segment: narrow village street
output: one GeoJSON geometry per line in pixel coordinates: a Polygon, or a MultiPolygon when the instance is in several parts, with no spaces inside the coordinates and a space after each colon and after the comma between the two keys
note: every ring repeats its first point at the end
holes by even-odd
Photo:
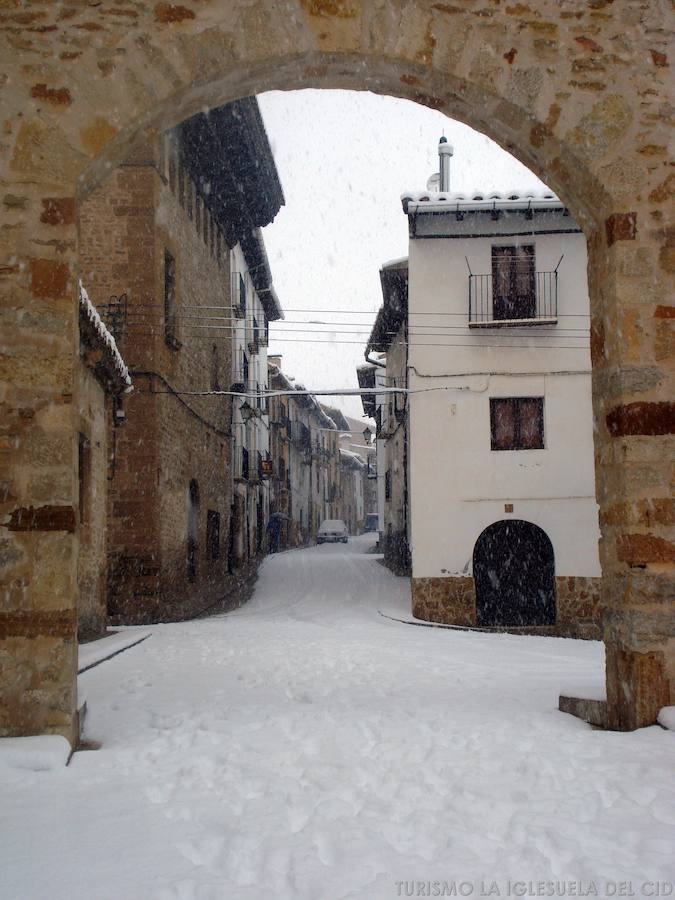
{"type": "Polygon", "coordinates": [[[628,733],[600,731],[556,710],[559,691],[602,681],[603,646],[598,642],[476,633],[401,624],[378,614],[409,615],[409,581],[392,575],[372,551],[373,536],[364,535],[348,543],[287,552],[266,558],[251,602],[233,613],[179,624],[153,625],[151,638],[79,676],[79,686],[89,705],[85,739],[102,744],[96,752],[77,752],[68,767],[42,771],[0,769],[0,897],[27,900],[89,900],[167,898],[190,900],[388,898],[434,894],[406,894],[413,881],[440,881],[440,891],[463,882],[465,895],[480,896],[495,880],[501,896],[507,895],[508,880],[582,882],[577,892],[629,880],[637,897],[648,883],[671,879],[675,834],[674,735],[655,726],[628,733]]]}

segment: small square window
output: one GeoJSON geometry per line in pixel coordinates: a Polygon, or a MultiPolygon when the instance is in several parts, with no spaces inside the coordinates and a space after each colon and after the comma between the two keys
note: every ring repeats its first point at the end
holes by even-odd
{"type": "Polygon", "coordinates": [[[491,450],[523,450],[544,448],[544,431],[543,398],[492,398],[490,402],[491,450]]]}

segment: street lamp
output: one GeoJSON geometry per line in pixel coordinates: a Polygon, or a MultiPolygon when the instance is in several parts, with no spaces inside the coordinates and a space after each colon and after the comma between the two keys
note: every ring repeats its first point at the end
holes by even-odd
{"type": "Polygon", "coordinates": [[[239,411],[242,418],[244,424],[247,424],[255,415],[255,410],[247,401],[243,401],[245,402],[239,407],[239,411]]]}
{"type": "Polygon", "coordinates": [[[371,429],[367,426],[366,427],[362,433],[366,444],[371,445],[372,433],[371,429]]]}

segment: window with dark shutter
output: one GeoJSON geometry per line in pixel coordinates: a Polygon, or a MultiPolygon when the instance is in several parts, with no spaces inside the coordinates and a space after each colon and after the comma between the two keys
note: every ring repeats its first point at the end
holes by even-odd
{"type": "Polygon", "coordinates": [[[536,316],[535,258],[533,245],[521,246],[492,246],[493,320],[506,320],[532,318],[536,316]]]}
{"type": "Polygon", "coordinates": [[[178,201],[180,206],[184,208],[185,202],[185,193],[187,173],[181,158],[179,156],[178,167],[178,201]]]}
{"type": "Polygon", "coordinates": [[[178,349],[178,344],[176,332],[176,266],[175,259],[169,251],[165,249],[164,260],[164,315],[165,341],[170,348],[174,349],[178,349]]]}
{"type": "Polygon", "coordinates": [[[212,347],[211,378],[211,391],[220,391],[220,372],[218,348],[215,344],[212,347]]]}
{"type": "Polygon", "coordinates": [[[544,439],[543,398],[492,398],[490,402],[491,442],[491,450],[499,450],[544,449],[544,439]]]}
{"type": "Polygon", "coordinates": [[[207,510],[207,544],[210,560],[217,560],[220,556],[220,513],[212,510],[207,510]]]}
{"type": "Polygon", "coordinates": [[[239,277],[239,301],[240,309],[244,315],[246,311],[246,286],[245,281],[242,274],[240,272],[239,277]]]}
{"type": "MultiPolygon", "coordinates": [[[[81,525],[89,525],[90,513],[91,489],[91,444],[84,434],[79,433],[78,454],[79,498],[79,521],[81,525]]],[[[89,535],[86,530],[82,532],[82,540],[88,541],[89,535]]]]}

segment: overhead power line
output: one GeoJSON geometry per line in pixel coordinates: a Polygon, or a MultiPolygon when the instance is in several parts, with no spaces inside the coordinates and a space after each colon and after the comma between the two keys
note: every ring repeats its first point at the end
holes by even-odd
{"type": "MultiPolygon", "coordinates": [[[[284,319],[282,327],[272,323],[269,330],[275,334],[282,333],[298,334],[303,333],[315,333],[320,335],[332,333],[361,334],[370,335],[373,329],[356,322],[324,322],[300,321],[290,323],[284,319]],[[304,328],[294,327],[303,325],[322,326],[320,327],[304,328]],[[342,332],[340,328],[345,326],[353,330],[342,332]]],[[[250,330],[254,325],[216,324],[231,321],[226,318],[210,316],[175,316],[172,321],[176,324],[183,323],[182,328],[201,329],[213,329],[232,332],[246,328],[250,330]]],[[[466,325],[440,325],[423,323],[409,326],[406,332],[426,336],[434,336],[434,332],[441,334],[448,332],[466,333],[466,325]]],[[[164,318],[148,319],[137,314],[126,319],[127,328],[146,327],[164,328],[164,318]]],[[[572,328],[568,327],[550,326],[553,330],[547,334],[571,333],[575,332],[583,336],[588,335],[588,329],[583,327],[572,328]]],[[[400,332],[388,329],[381,334],[394,336],[400,332]]]]}
{"type": "MultiPolygon", "coordinates": [[[[587,349],[588,343],[573,345],[548,343],[544,344],[504,343],[465,343],[443,342],[401,341],[400,344],[416,349],[423,348],[456,348],[479,349],[485,348],[500,349],[542,349],[546,350],[565,349],[587,349]]],[[[315,338],[297,338],[281,337],[274,339],[278,344],[289,343],[301,343],[330,346],[351,345],[365,347],[366,340],[358,340],[332,339],[326,334],[327,340],[319,340],[315,338]]],[[[192,342],[200,341],[213,344],[218,341],[230,344],[232,339],[230,335],[218,335],[196,334],[197,335],[183,335],[192,342]]],[[[161,337],[162,331],[140,330],[132,332],[129,336],[140,337],[161,337]]],[[[588,340],[587,336],[576,336],[568,335],[566,339],[588,340]]],[[[459,335],[448,335],[448,337],[459,337],[459,335]]]]}
{"type": "MultiPolygon", "coordinates": [[[[360,315],[377,316],[380,308],[373,310],[343,309],[282,308],[284,313],[299,313],[309,315],[360,315]]],[[[177,314],[183,309],[205,311],[209,310],[222,311],[228,313],[227,317],[234,321],[243,321],[244,319],[233,314],[232,309],[232,304],[222,305],[180,304],[177,314]]],[[[409,310],[407,314],[411,316],[458,317],[466,317],[466,312],[446,311],[413,311],[409,310]]],[[[154,309],[163,314],[164,304],[130,300],[128,304],[128,309],[154,309]]],[[[590,313],[569,314],[559,314],[557,318],[590,318],[590,313]]],[[[98,311],[107,309],[108,304],[103,303],[97,306],[98,311]]],[[[289,321],[285,319],[279,321],[289,321]]]]}

